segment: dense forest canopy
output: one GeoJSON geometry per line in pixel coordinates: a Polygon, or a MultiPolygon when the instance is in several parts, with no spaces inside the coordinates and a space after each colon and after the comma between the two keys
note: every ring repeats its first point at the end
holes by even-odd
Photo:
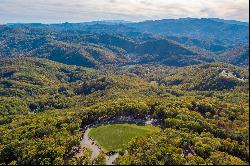
{"type": "Polygon", "coordinates": [[[169,20],[149,21],[138,23],[108,23],[102,22],[71,24],[18,24],[0,25],[0,164],[37,165],[56,165],[68,164],[72,165],[105,164],[105,154],[101,152],[93,162],[90,149],[80,149],[82,156],[78,157],[75,155],[78,151],[85,127],[99,121],[114,119],[120,117],[130,117],[144,119],[149,116],[158,121],[160,126],[161,130],[142,138],[133,138],[120,152],[115,164],[123,164],[194,165],[203,164],[226,165],[244,165],[249,164],[249,65],[248,24],[241,24],[229,23],[211,19],[182,19],[178,20],[169,20]],[[195,34],[191,29],[197,29],[195,34]]]}
{"type": "Polygon", "coordinates": [[[30,56],[41,57],[67,64],[89,67],[96,67],[100,65],[109,64],[117,65],[157,63],[169,66],[185,66],[210,62],[225,62],[240,66],[247,66],[249,59],[249,48],[248,39],[249,37],[248,24],[230,24],[216,20],[210,19],[179,19],[177,20],[169,20],[149,21],[137,23],[124,23],[110,24],[106,22],[80,23],[48,24],[14,24],[0,25],[0,56],[30,56]]]}

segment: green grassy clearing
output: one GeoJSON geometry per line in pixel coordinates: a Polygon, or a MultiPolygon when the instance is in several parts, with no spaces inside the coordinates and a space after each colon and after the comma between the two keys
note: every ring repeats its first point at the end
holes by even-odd
{"type": "Polygon", "coordinates": [[[132,138],[137,137],[143,137],[149,134],[160,131],[161,130],[159,127],[155,127],[150,125],[140,126],[133,124],[113,124],[111,125],[105,125],[95,128],[90,131],[89,136],[93,139],[102,147],[104,151],[118,151],[122,149],[132,138]]]}

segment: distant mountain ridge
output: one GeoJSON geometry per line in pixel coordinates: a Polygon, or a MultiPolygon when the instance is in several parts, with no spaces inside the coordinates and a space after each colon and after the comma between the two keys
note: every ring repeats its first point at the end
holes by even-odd
{"type": "Polygon", "coordinates": [[[193,39],[204,40],[218,40],[226,44],[240,44],[248,42],[249,34],[249,25],[245,25],[229,24],[225,22],[220,22],[205,18],[201,19],[191,19],[179,19],[178,20],[172,19],[149,21],[142,22],[129,24],[130,27],[133,27],[142,32],[154,33],[164,35],[168,35],[180,37],[188,37],[193,39]]]}
{"type": "MultiPolygon", "coordinates": [[[[49,23],[51,24],[36,22],[38,23],[25,23],[17,22],[2,24],[5,25],[11,26],[14,25],[34,25],[38,24],[43,25],[49,25],[62,24],[66,23],[71,24],[84,24],[93,23],[91,24],[100,23],[102,24],[109,23],[107,24],[112,23],[124,24],[133,23],[138,23],[150,21],[161,21],[159,20],[154,20],[136,21],[118,20],[95,20],[93,21],[85,21],[78,23],[65,22],[63,23],[49,23]]],[[[249,24],[249,22],[245,22],[236,20],[229,20],[218,18],[200,18],[185,17],[187,18],[170,19],[160,19],[163,20],[177,20],[175,21],[182,20],[195,20],[206,19],[215,21],[220,22],[222,22],[230,24],[243,25],[248,26],[249,24]]]]}
{"type": "Polygon", "coordinates": [[[208,18],[214,21],[223,22],[229,24],[233,24],[240,25],[249,26],[249,23],[247,22],[238,21],[234,20],[228,20],[216,18],[208,18]]]}
{"type": "Polygon", "coordinates": [[[132,64],[158,63],[168,66],[186,66],[190,65],[217,61],[231,63],[235,65],[247,66],[249,58],[249,47],[248,43],[249,39],[249,26],[237,21],[231,21],[219,19],[204,19],[185,18],[181,19],[170,19],[132,23],[119,20],[117,21],[102,21],[83,23],[44,24],[39,23],[23,24],[14,24],[0,25],[0,57],[11,56],[29,56],[42,57],[67,64],[90,67],[94,67],[107,64],[119,65],[132,64]],[[231,54],[236,53],[245,53],[237,56],[231,54]]]}

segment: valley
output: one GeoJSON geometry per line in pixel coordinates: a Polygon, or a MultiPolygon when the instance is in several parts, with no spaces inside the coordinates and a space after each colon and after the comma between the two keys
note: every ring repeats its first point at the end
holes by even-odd
{"type": "Polygon", "coordinates": [[[142,165],[249,165],[249,46],[248,42],[249,32],[247,23],[217,19],[204,19],[186,18],[184,19],[170,19],[139,22],[135,23],[122,21],[114,22],[101,21],[84,23],[42,24],[10,24],[0,25],[0,165],[142,165]]]}

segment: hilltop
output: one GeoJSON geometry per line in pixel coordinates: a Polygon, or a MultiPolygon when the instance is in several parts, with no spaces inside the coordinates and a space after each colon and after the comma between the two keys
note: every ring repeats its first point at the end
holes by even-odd
{"type": "Polygon", "coordinates": [[[0,44],[0,57],[13,56],[28,56],[41,57],[67,64],[89,67],[97,67],[106,64],[120,65],[135,64],[148,64],[153,63],[162,64],[168,66],[186,66],[214,62],[225,62],[241,66],[245,66],[249,64],[249,46],[247,45],[249,34],[248,29],[248,25],[235,24],[209,19],[188,19],[166,20],[148,21],[136,23],[127,23],[121,22],[118,24],[109,24],[106,22],[78,23],[50,24],[13,24],[0,26],[0,38],[2,42],[0,44]],[[235,55],[229,55],[233,50],[238,53],[235,55]]]}

